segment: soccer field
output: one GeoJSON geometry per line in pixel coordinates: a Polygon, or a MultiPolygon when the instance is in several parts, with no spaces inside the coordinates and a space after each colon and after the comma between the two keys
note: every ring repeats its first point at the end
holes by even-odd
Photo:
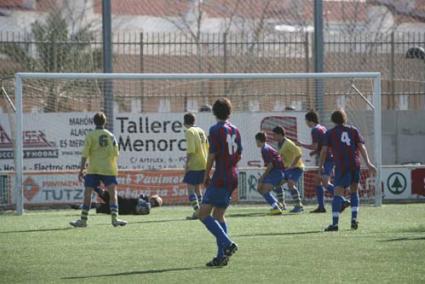
{"type": "Polygon", "coordinates": [[[330,223],[330,213],[274,216],[267,216],[268,209],[264,206],[231,206],[228,211],[229,232],[239,246],[239,251],[232,257],[228,266],[223,268],[208,268],[204,265],[216,254],[215,241],[199,221],[186,221],[185,216],[191,214],[190,207],[166,207],[155,209],[148,216],[122,216],[129,221],[129,226],[115,228],[110,225],[110,216],[91,213],[88,228],[71,228],[67,223],[79,217],[79,210],[43,211],[27,211],[26,215],[20,217],[6,214],[0,215],[0,283],[30,282],[35,283],[212,283],[338,283],[342,282],[361,283],[417,283],[425,281],[425,203],[404,205],[385,205],[381,208],[362,207],[360,213],[360,228],[356,231],[350,231],[350,212],[344,212],[341,219],[339,232],[324,233],[322,229],[330,223]]]}

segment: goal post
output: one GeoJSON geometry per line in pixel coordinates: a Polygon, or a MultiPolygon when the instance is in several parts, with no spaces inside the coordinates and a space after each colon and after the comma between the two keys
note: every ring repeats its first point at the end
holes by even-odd
{"type": "MultiPolygon", "coordinates": [[[[361,114],[353,113],[363,125],[360,130],[367,130],[372,133],[373,141],[368,141],[373,145],[367,149],[372,152],[373,160],[378,169],[377,175],[374,180],[374,204],[379,207],[382,203],[381,178],[382,152],[381,91],[381,74],[377,72],[356,72],[342,73],[160,73],[156,74],[152,73],[16,73],[15,83],[16,133],[24,134],[24,114],[26,89],[35,89],[38,84],[49,84],[56,81],[76,83],[84,82],[84,92],[93,92],[94,88],[88,85],[94,82],[109,80],[124,82],[130,81],[143,82],[151,82],[159,91],[172,89],[177,90],[183,85],[174,82],[197,82],[196,87],[191,86],[192,90],[196,88],[200,99],[214,98],[228,96],[231,100],[235,99],[241,107],[250,107],[251,101],[245,99],[246,93],[253,92],[250,96],[260,104],[264,104],[263,98],[267,99],[267,105],[273,105],[278,99],[272,101],[272,97],[284,96],[288,93],[293,97],[307,95],[314,92],[314,80],[323,80],[326,86],[335,85],[334,89],[341,89],[345,91],[335,91],[335,96],[329,96],[328,100],[329,106],[324,101],[319,112],[330,116],[331,109],[335,109],[337,96],[343,97],[347,94],[354,97],[353,102],[358,112],[361,108],[370,110],[373,114],[369,121],[367,117],[361,117],[361,114]],[[221,92],[214,92],[218,87],[211,82],[215,81],[224,82],[221,92]],[[372,83],[358,83],[365,87],[358,89],[356,83],[364,80],[372,83]],[[287,91],[294,88],[290,82],[297,82],[296,91],[287,91]],[[262,89],[252,91],[254,85],[261,85],[262,89]],[[367,89],[367,95],[363,94],[363,89],[367,89]],[[31,82],[30,87],[26,87],[27,82],[31,82]],[[304,83],[305,88],[298,87],[304,83]],[[265,89],[273,89],[270,93],[265,89]]],[[[17,214],[22,215],[24,211],[24,136],[17,134],[14,147],[15,151],[15,182],[16,206],[17,214]]],[[[317,104],[311,103],[300,103],[299,112],[305,112],[317,104]]],[[[142,84],[144,89],[130,92],[134,92],[134,97],[145,95],[150,98],[145,92],[148,84],[142,84]]],[[[114,84],[114,93],[117,88],[126,88],[125,84],[114,84]]],[[[262,108],[255,110],[255,102],[253,111],[262,112],[262,108]]],[[[46,88],[51,92],[56,89],[52,88],[46,88]]],[[[179,97],[177,101],[182,101],[183,97],[179,97]]],[[[122,119],[121,124],[126,123],[122,119]]]]}

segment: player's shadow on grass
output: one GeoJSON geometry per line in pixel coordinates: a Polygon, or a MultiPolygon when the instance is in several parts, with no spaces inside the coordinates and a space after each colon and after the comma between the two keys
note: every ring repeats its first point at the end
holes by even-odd
{"type": "Polygon", "coordinates": [[[282,236],[301,235],[314,234],[323,233],[323,231],[305,231],[301,232],[278,232],[262,233],[244,234],[236,235],[232,235],[232,237],[249,237],[266,236],[264,237],[271,236],[269,237],[278,236],[282,236]]]}
{"type": "Polygon", "coordinates": [[[390,239],[384,240],[380,240],[380,242],[389,242],[406,241],[410,241],[421,240],[425,240],[425,237],[413,237],[411,238],[407,237],[404,237],[400,238],[390,239]]]}
{"type": "Polygon", "coordinates": [[[204,266],[199,266],[201,267],[194,267],[176,268],[160,269],[156,269],[137,271],[124,272],[105,274],[92,275],[84,276],[78,276],[64,277],[60,279],[64,279],[71,280],[76,279],[85,279],[89,278],[108,277],[115,277],[119,276],[138,275],[149,274],[162,273],[171,272],[182,271],[199,270],[204,269],[208,269],[208,268],[204,266]]]}
{"type": "Polygon", "coordinates": [[[231,218],[248,217],[263,217],[268,215],[267,213],[261,212],[251,212],[247,213],[240,213],[226,214],[226,218],[231,218]]]}
{"type": "Polygon", "coordinates": [[[138,224],[155,223],[160,223],[177,222],[184,222],[188,221],[188,220],[182,217],[182,218],[177,219],[173,219],[155,220],[148,220],[134,221],[128,222],[131,224],[138,224]]]}
{"type": "Polygon", "coordinates": [[[286,212],[281,215],[276,215],[274,216],[269,213],[270,212],[264,211],[260,211],[262,212],[257,212],[239,213],[234,213],[226,214],[226,218],[230,218],[249,217],[269,217],[276,218],[284,216],[285,217],[294,216],[298,216],[301,214],[297,213],[292,213],[286,212]]]}
{"type": "Polygon", "coordinates": [[[417,226],[404,229],[400,230],[398,230],[398,232],[409,233],[425,233],[425,226],[421,225],[419,226],[417,226]]]}
{"type": "Polygon", "coordinates": [[[63,227],[61,228],[54,228],[36,229],[24,230],[6,231],[0,232],[0,234],[5,234],[22,233],[26,233],[43,232],[61,231],[70,230],[74,228],[70,227],[63,227]]]}

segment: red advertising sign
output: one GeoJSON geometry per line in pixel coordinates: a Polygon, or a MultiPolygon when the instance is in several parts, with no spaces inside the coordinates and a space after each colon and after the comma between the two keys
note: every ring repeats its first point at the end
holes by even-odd
{"type": "MultiPolygon", "coordinates": [[[[177,170],[165,170],[121,171],[119,172],[118,189],[118,194],[122,196],[129,196],[136,197],[140,194],[152,195],[157,194],[163,199],[164,203],[168,205],[187,204],[188,202],[187,184],[183,183],[184,171],[176,169],[177,170]]],[[[233,201],[238,201],[238,190],[235,190],[232,196],[233,201]]]]}
{"type": "MultiPolygon", "coordinates": [[[[360,198],[371,198],[376,195],[374,191],[375,187],[374,184],[374,180],[369,178],[368,170],[362,169],[361,172],[359,188],[360,198]]],[[[304,198],[308,199],[315,198],[316,194],[315,187],[317,184],[317,170],[306,170],[304,173],[304,198]]],[[[326,194],[327,198],[332,196],[327,193],[326,194]]],[[[346,194],[349,194],[348,189],[346,194]]]]}
{"type": "Polygon", "coordinates": [[[411,174],[412,186],[412,194],[420,195],[425,196],[425,168],[420,168],[422,169],[416,169],[412,170],[411,174]]]}

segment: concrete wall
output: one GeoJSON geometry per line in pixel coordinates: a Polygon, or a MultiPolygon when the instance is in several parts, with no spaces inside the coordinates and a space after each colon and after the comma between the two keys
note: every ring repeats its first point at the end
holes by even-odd
{"type": "Polygon", "coordinates": [[[384,111],[382,116],[383,120],[382,123],[383,127],[382,132],[383,136],[382,140],[383,144],[382,159],[383,157],[383,164],[401,164],[415,162],[419,162],[425,165],[425,111],[384,111]]]}

